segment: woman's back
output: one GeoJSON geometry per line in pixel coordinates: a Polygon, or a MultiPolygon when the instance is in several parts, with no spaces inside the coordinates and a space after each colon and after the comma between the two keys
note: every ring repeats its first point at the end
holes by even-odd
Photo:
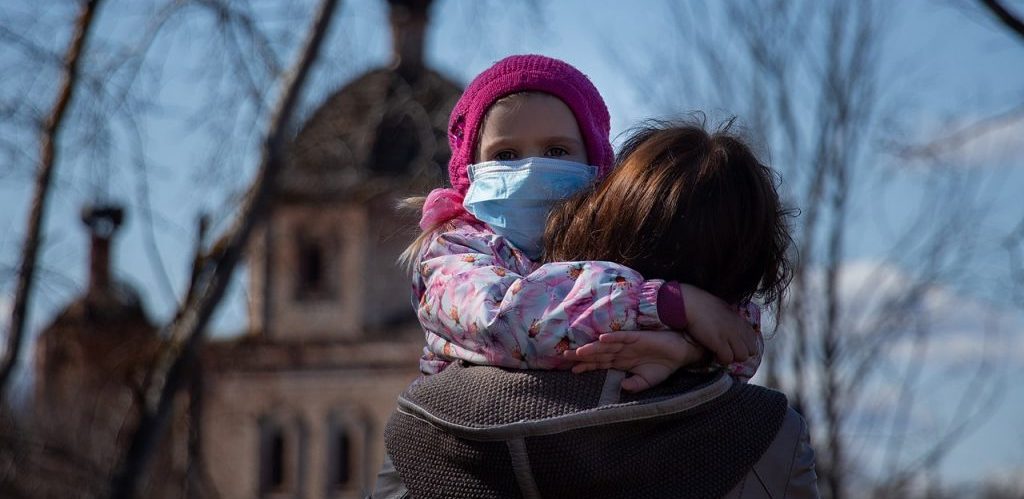
{"type": "Polygon", "coordinates": [[[788,406],[784,395],[761,387],[738,383],[720,373],[679,373],[655,389],[640,394],[619,396],[620,371],[601,371],[580,376],[554,371],[522,371],[454,364],[440,374],[428,377],[405,392],[384,433],[390,455],[412,497],[815,497],[813,455],[807,445],[806,426],[788,406]]]}

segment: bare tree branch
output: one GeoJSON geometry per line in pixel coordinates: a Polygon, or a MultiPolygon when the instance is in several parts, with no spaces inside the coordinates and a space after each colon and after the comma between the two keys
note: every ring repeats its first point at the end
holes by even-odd
{"type": "Polygon", "coordinates": [[[315,15],[305,43],[292,69],[285,77],[277,105],[271,116],[263,146],[261,165],[255,182],[240,212],[238,220],[225,237],[227,245],[211,264],[213,268],[206,282],[201,283],[202,290],[193,302],[185,304],[182,312],[170,326],[170,347],[164,350],[154,369],[154,382],[145,402],[146,413],[142,419],[113,481],[111,497],[125,499],[134,497],[139,479],[145,471],[154,447],[166,428],[176,393],[187,379],[195,361],[199,345],[205,340],[205,327],[223,296],[253,227],[264,219],[274,194],[275,180],[282,166],[287,134],[287,127],[310,68],[318,55],[323,40],[332,20],[337,0],[322,0],[315,15]]]}
{"type": "Polygon", "coordinates": [[[896,149],[897,156],[907,159],[926,159],[933,160],[951,152],[955,151],[988,134],[1024,120],[1024,103],[997,114],[989,116],[967,125],[953,132],[920,145],[900,147],[896,149]]]}
{"type": "Polygon", "coordinates": [[[80,60],[97,11],[101,0],[88,0],[82,5],[64,62],[65,70],[60,92],[49,116],[46,120],[40,134],[40,155],[32,203],[27,223],[27,233],[21,254],[22,258],[12,313],[7,336],[7,345],[0,363],[0,403],[2,403],[15,365],[18,358],[30,308],[31,297],[48,197],[51,187],[51,181],[57,160],[57,143],[67,110],[71,103],[78,85],[80,60]]]}
{"type": "Polygon", "coordinates": [[[1002,246],[1008,255],[1008,264],[1012,286],[1011,293],[1014,302],[1019,306],[1024,307],[1024,258],[1022,258],[1022,250],[1024,250],[1024,217],[1016,225],[1012,231],[1003,238],[1002,246]]]}
{"type": "Polygon", "coordinates": [[[979,0],[987,8],[1009,29],[1014,32],[1020,37],[1021,41],[1024,41],[1024,22],[1012,13],[1001,4],[999,0],[979,0]]]}
{"type": "MultiPolygon", "coordinates": [[[[819,457],[818,470],[823,497],[842,498],[854,491],[859,453],[871,451],[848,438],[874,385],[895,383],[906,394],[925,376],[887,351],[899,341],[911,340],[910,327],[927,314],[929,299],[944,282],[958,282],[967,272],[977,233],[987,209],[970,171],[937,169],[920,177],[921,203],[917,218],[901,219],[899,232],[885,239],[893,244],[889,253],[878,247],[883,264],[868,272],[860,294],[851,294],[850,267],[850,250],[861,236],[851,230],[862,209],[860,196],[869,195],[868,207],[881,206],[866,179],[879,178],[879,189],[891,189],[892,178],[875,165],[885,156],[876,148],[878,134],[898,120],[900,113],[881,107],[889,85],[879,85],[885,68],[881,60],[889,9],[876,2],[779,1],[752,4],[740,1],[715,4],[705,14],[724,16],[728,33],[705,36],[695,27],[701,24],[676,11],[677,33],[688,49],[680,58],[693,58],[677,69],[670,60],[650,72],[650,82],[678,79],[682,82],[648,87],[644,98],[678,107],[680,94],[694,100],[694,88],[706,89],[708,105],[734,111],[761,133],[775,156],[771,160],[789,185],[789,198],[802,210],[795,236],[798,255],[794,265],[794,280],[782,320],[784,333],[776,336],[768,364],[772,381],[776,380],[808,421],[819,457]]],[[[893,449],[885,458],[890,476],[921,472],[912,449],[893,449]]],[[[936,456],[947,452],[959,439],[958,425],[940,429],[934,441],[951,442],[936,449],[936,456]]],[[[894,431],[906,430],[897,422],[911,407],[893,407],[885,419],[894,431]]],[[[907,404],[920,408],[920,397],[904,397],[907,404]]],[[[922,356],[931,354],[923,348],[915,351],[922,356]]],[[[977,133],[989,133],[987,123],[977,133]]],[[[917,359],[917,368],[929,359],[917,359]]],[[[918,334],[935,334],[931,328],[918,334]]],[[[992,123],[991,131],[1004,124],[992,123]]]]}

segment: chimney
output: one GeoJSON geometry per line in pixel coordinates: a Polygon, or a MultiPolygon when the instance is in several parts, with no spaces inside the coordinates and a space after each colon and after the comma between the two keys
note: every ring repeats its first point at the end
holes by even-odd
{"type": "Polygon", "coordinates": [[[388,0],[390,7],[390,21],[392,32],[393,56],[392,67],[408,81],[413,81],[418,78],[424,68],[423,53],[426,26],[428,19],[428,10],[433,0],[388,0]]]}
{"type": "Polygon", "coordinates": [[[110,266],[111,254],[111,240],[123,221],[124,213],[121,207],[113,205],[87,206],[82,211],[82,219],[90,234],[90,246],[89,279],[87,294],[104,293],[109,291],[111,284],[110,266]]]}

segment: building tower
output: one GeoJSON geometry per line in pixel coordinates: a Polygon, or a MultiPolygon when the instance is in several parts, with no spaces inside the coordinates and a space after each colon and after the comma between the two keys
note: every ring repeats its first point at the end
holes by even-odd
{"type": "Polygon", "coordinates": [[[268,224],[257,234],[250,261],[252,307],[249,315],[253,332],[274,340],[354,340],[390,334],[391,326],[410,320],[412,311],[407,299],[409,278],[393,262],[415,234],[416,215],[395,213],[397,199],[412,194],[420,195],[441,183],[449,154],[446,131],[448,115],[460,93],[459,88],[422,64],[422,46],[430,1],[420,0],[390,1],[394,50],[391,66],[366,73],[331,96],[304,126],[294,143],[291,164],[282,174],[280,199],[268,224]]]}
{"type": "Polygon", "coordinates": [[[282,497],[363,497],[372,485],[383,456],[382,429],[399,393],[415,376],[424,338],[409,303],[409,276],[395,264],[400,252],[416,236],[418,214],[396,211],[397,200],[410,195],[422,195],[441,184],[448,159],[447,119],[462,90],[425,65],[422,57],[430,0],[389,0],[394,52],[389,65],[363,74],[328,97],[300,131],[290,149],[290,160],[281,175],[278,200],[268,221],[254,232],[249,253],[249,332],[238,340],[210,343],[203,354],[203,463],[221,498],[282,497]]]}
{"type": "Polygon", "coordinates": [[[143,308],[138,293],[128,285],[115,279],[111,274],[112,242],[124,218],[123,209],[117,206],[86,207],[82,212],[82,220],[89,232],[90,244],[88,283],[85,292],[58,314],[53,322],[40,333],[35,345],[35,401],[39,404],[73,405],[71,401],[103,396],[121,399],[116,393],[123,391],[131,392],[139,389],[146,370],[160,344],[156,329],[143,308]]]}
{"type": "MultiPolygon", "coordinates": [[[[113,242],[124,219],[124,211],[119,205],[86,207],[81,215],[89,235],[88,281],[84,292],[65,307],[37,338],[34,353],[34,392],[32,417],[27,430],[38,444],[22,454],[18,482],[29,487],[28,495],[35,497],[71,497],[101,493],[127,445],[141,411],[143,391],[149,380],[148,373],[162,344],[159,334],[144,309],[139,295],[131,286],[115,278],[112,271],[113,242]]],[[[177,497],[185,480],[187,464],[182,446],[171,435],[162,442],[153,469],[160,469],[140,481],[146,497],[163,498],[177,497]]],[[[176,421],[171,433],[181,433],[181,421],[176,421]]],[[[184,407],[186,400],[181,400],[177,407],[184,407]]]]}

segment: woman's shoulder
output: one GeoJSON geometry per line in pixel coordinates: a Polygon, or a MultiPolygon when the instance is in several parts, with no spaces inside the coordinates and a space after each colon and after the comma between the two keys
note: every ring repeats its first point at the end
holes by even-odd
{"type": "MultiPolygon", "coordinates": [[[[389,452],[399,469],[451,467],[455,474],[464,472],[455,463],[465,462],[459,451],[434,451],[425,456],[416,442],[428,440],[446,449],[471,448],[493,464],[481,467],[479,473],[512,473],[497,463],[506,462],[512,449],[528,458],[530,471],[542,495],[565,497],[564,469],[579,470],[573,478],[578,496],[611,495],[623,496],[641,489],[654,496],[668,496],[679,490],[692,490],[695,496],[720,497],[741,482],[774,443],[780,456],[798,431],[784,430],[785,437],[776,437],[788,411],[784,395],[766,388],[738,383],[723,373],[679,373],[654,389],[638,394],[625,394],[620,391],[622,371],[597,371],[576,375],[567,371],[518,370],[453,363],[440,373],[429,377],[400,396],[397,410],[386,431],[389,452]],[[608,489],[609,460],[628,455],[634,471],[616,474],[614,490],[608,489]],[[532,442],[527,448],[515,447],[525,440],[532,442]],[[618,449],[610,456],[606,449],[618,449]]],[[[429,490],[435,483],[408,483],[411,490],[429,490]]]]}
{"type": "Polygon", "coordinates": [[[788,407],[779,429],[771,443],[747,474],[725,497],[725,499],[754,499],[780,497],[795,499],[819,498],[815,468],[815,456],[811,446],[808,428],[804,418],[791,407],[788,407]]]}

